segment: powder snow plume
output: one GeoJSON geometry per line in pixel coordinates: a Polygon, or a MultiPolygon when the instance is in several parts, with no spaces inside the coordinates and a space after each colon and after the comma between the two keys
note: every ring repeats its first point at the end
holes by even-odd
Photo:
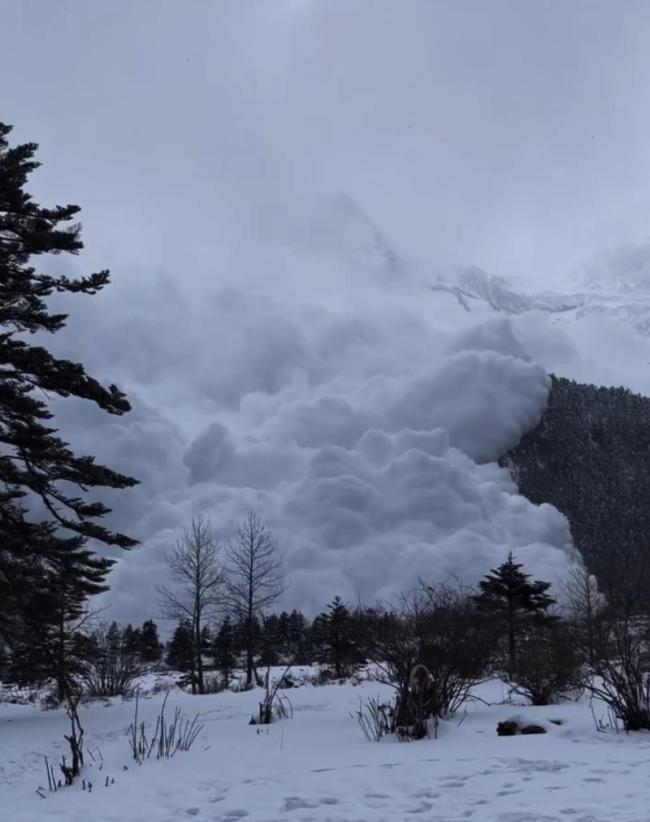
{"type": "Polygon", "coordinates": [[[114,496],[115,521],[142,540],[141,548],[118,557],[109,602],[114,613],[133,620],[156,611],[154,584],[165,579],[165,555],[180,529],[198,512],[208,516],[224,541],[229,538],[248,507],[253,506],[274,533],[283,551],[288,585],[284,604],[315,612],[337,593],[354,602],[392,599],[424,579],[443,579],[452,573],[470,585],[512,551],[535,576],[552,580],[564,576],[576,558],[566,518],[550,505],[535,506],[519,495],[509,473],[494,462],[540,420],[550,385],[544,368],[530,359],[507,319],[482,319],[438,300],[371,228],[355,213],[352,228],[307,247],[298,242],[265,256],[267,287],[237,287],[251,260],[243,261],[231,284],[207,288],[193,303],[171,282],[155,276],[112,298],[132,306],[117,329],[104,322],[102,310],[75,322],[74,335],[85,339],[88,358],[111,351],[135,406],[132,414],[106,422],[89,408],[86,418],[73,408],[77,445],[96,443],[98,424],[104,427],[100,458],[143,480],[135,491],[114,496]],[[305,275],[287,288],[285,273],[305,275]],[[162,316],[146,312],[149,305],[165,306],[162,316]],[[92,340],[104,325],[100,346],[92,340]],[[336,281],[335,300],[326,291],[336,281]],[[146,349],[146,369],[138,357],[146,349]]]}

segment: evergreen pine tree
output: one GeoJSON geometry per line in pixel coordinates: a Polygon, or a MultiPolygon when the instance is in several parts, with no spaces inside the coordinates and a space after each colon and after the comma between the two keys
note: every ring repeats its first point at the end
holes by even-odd
{"type": "Polygon", "coordinates": [[[331,667],[336,677],[340,679],[350,676],[355,666],[361,661],[354,629],[354,621],[347,606],[340,597],[336,596],[329,606],[327,612],[319,616],[317,628],[321,636],[322,660],[331,667]]]}
{"type": "Polygon", "coordinates": [[[288,617],[287,636],[288,650],[293,660],[294,664],[307,664],[308,660],[306,651],[307,645],[307,621],[302,613],[294,609],[288,617]]]}
{"type": "Polygon", "coordinates": [[[123,631],[123,641],[126,652],[134,653],[140,656],[141,654],[141,629],[135,628],[129,623],[123,631]]]}
{"type": "Polygon", "coordinates": [[[548,608],[556,602],[548,593],[550,583],[538,580],[531,581],[530,576],[522,571],[523,565],[515,562],[512,553],[509,553],[507,560],[497,568],[490,571],[479,583],[480,593],[473,597],[477,608],[494,618],[507,638],[508,648],[508,671],[511,676],[516,671],[518,637],[526,625],[534,624],[550,624],[555,618],[548,614],[548,608]]]}
{"type": "Polygon", "coordinates": [[[166,659],[167,665],[171,668],[187,675],[193,686],[195,682],[196,670],[194,647],[194,640],[192,627],[188,620],[183,620],[177,626],[168,647],[166,659]]]}
{"type": "Polygon", "coordinates": [[[40,165],[34,158],[38,145],[31,143],[10,147],[7,139],[12,128],[0,122],[0,440],[2,447],[0,466],[0,634],[8,643],[27,642],[26,618],[62,593],[56,587],[62,556],[71,557],[66,567],[66,593],[74,588],[73,598],[106,590],[105,577],[112,563],[98,558],[83,546],[86,537],[129,549],[135,541],[98,523],[108,510],[105,505],[76,493],[76,488],[127,488],[137,481],[97,464],[91,456],[77,456],[57,434],[47,400],[48,395],[89,399],[109,413],[121,415],[131,408],[124,395],[114,386],[106,388],[85,373],[82,365],[52,356],[42,345],[34,345],[29,336],[41,332],[55,333],[65,326],[67,315],[48,311],[47,300],[53,293],[95,294],[110,281],[107,270],[77,279],[40,273],[31,265],[32,258],[44,254],[77,253],[82,247],[79,225],[71,222],[80,209],[72,205],[42,208],[24,190],[28,175],[40,165]],[[47,513],[39,516],[32,513],[39,508],[47,513]]]}
{"type": "Polygon", "coordinates": [[[138,648],[142,661],[147,664],[159,662],[162,656],[163,648],[159,638],[158,629],[156,623],[152,620],[145,620],[139,630],[139,639],[138,648]]]}
{"type": "Polygon", "coordinates": [[[261,626],[260,647],[261,651],[260,664],[264,666],[279,664],[279,659],[282,648],[282,644],[280,630],[280,621],[278,616],[274,614],[270,614],[269,616],[263,617],[261,626]]]}
{"type": "Polygon", "coordinates": [[[226,617],[219,630],[213,642],[212,653],[215,666],[222,676],[224,688],[229,688],[233,670],[236,666],[237,662],[237,639],[235,630],[229,617],[226,617]]]}
{"type": "Polygon", "coordinates": [[[83,549],[83,537],[68,539],[69,547],[65,550],[57,551],[50,556],[48,569],[43,569],[43,578],[40,585],[29,592],[29,606],[22,616],[20,630],[16,630],[13,637],[12,676],[23,684],[39,684],[50,679],[56,680],[56,696],[60,702],[75,689],[77,677],[83,668],[87,649],[81,638],[80,631],[87,618],[86,597],[104,590],[103,579],[111,563],[83,549]]]}

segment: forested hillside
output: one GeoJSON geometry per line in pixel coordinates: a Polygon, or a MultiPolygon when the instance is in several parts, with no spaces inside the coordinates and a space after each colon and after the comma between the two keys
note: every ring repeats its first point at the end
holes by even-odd
{"type": "Polygon", "coordinates": [[[511,466],[522,494],[535,503],[550,502],[568,517],[575,543],[582,553],[591,571],[597,575],[601,588],[611,596],[635,595],[644,598],[650,596],[650,398],[635,394],[624,388],[611,388],[580,384],[568,379],[552,377],[552,386],[547,407],[538,426],[522,438],[521,443],[501,460],[502,464],[511,466]]]}

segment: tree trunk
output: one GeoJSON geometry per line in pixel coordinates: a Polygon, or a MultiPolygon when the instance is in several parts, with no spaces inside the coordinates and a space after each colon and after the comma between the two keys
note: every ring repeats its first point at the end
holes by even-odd
{"type": "Polygon", "coordinates": [[[194,632],[195,634],[194,638],[196,665],[197,681],[199,695],[205,693],[203,670],[202,649],[201,626],[200,613],[197,613],[197,616],[195,620],[194,632]]]}
{"type": "Polygon", "coordinates": [[[249,571],[247,612],[247,627],[246,650],[246,686],[251,688],[253,681],[254,665],[253,642],[254,597],[253,582],[253,569],[251,565],[249,571]]]}
{"type": "Polygon", "coordinates": [[[246,686],[249,687],[253,684],[253,669],[254,665],[253,652],[253,631],[252,620],[250,617],[247,621],[246,638],[246,686]]]}
{"type": "Polygon", "coordinates": [[[65,671],[65,624],[63,608],[59,624],[58,651],[56,683],[58,701],[61,703],[66,699],[67,693],[65,671]]]}
{"type": "Polygon", "coordinates": [[[511,677],[513,676],[516,668],[516,634],[515,617],[512,609],[509,609],[508,618],[508,671],[511,677]]]}

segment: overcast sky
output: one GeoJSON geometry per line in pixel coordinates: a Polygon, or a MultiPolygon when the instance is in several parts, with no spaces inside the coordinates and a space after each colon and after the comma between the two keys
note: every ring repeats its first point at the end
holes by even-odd
{"type": "Polygon", "coordinates": [[[647,236],[650,207],[650,90],[647,49],[650,38],[650,9],[644,0],[499,1],[266,0],[200,1],[2,0],[0,43],[3,118],[15,124],[17,137],[39,140],[45,166],[37,183],[43,194],[82,203],[89,256],[110,264],[119,278],[130,263],[215,271],[236,238],[274,238],[286,228],[283,217],[300,215],[312,197],[351,193],[402,250],[417,257],[458,260],[509,273],[554,273],[599,245],[647,236]]]}
{"type": "MultiPolygon", "coordinates": [[[[450,418],[449,409],[436,408],[430,386],[456,385],[448,370],[449,337],[469,324],[462,314],[424,302],[408,276],[455,264],[477,264],[492,274],[521,277],[536,289],[563,282],[574,266],[602,249],[647,241],[650,210],[650,5],[646,2],[365,0],[198,1],[0,0],[0,118],[15,125],[14,139],[39,141],[42,166],[29,187],[44,202],[80,203],[87,250],[70,264],[76,272],[110,266],[114,283],[103,296],[71,305],[71,327],[55,344],[61,352],[85,361],[96,376],[127,388],[136,408],[127,420],[107,420],[73,402],[61,407],[60,424],[76,445],[143,479],[141,488],[115,501],[117,522],[145,543],[118,567],[115,612],[129,618],[157,614],[152,585],[163,574],[164,550],[192,513],[212,513],[226,536],[247,504],[258,506],[286,545],[296,604],[314,608],[315,591],[360,596],[391,593],[380,579],[364,580],[363,567],[401,561],[396,544],[421,557],[421,541],[453,540],[404,579],[459,552],[458,520],[433,512],[425,535],[417,501],[389,527],[360,512],[340,514],[353,476],[372,487],[373,500],[395,492],[370,470],[381,461],[362,434],[378,429],[387,437],[382,459],[399,461],[413,445],[400,428],[430,430],[450,418]],[[336,482],[334,527],[313,473],[325,459],[336,482]],[[426,420],[400,406],[401,392],[423,403],[426,420]],[[321,448],[342,448],[355,456],[350,464],[331,461],[321,448]],[[316,567],[321,575],[309,584],[303,579],[316,567]]],[[[493,518],[466,556],[472,575],[482,571],[504,527],[516,543],[529,512],[511,510],[503,477],[493,518]]],[[[526,332],[542,360],[583,363],[577,375],[593,374],[567,339],[549,339],[532,320],[526,332]]],[[[503,327],[487,343],[476,386],[500,367],[491,356],[520,350],[503,327]]],[[[529,543],[566,547],[565,527],[547,512],[529,543]]],[[[463,464],[468,504],[484,494],[484,470],[463,464]]],[[[514,429],[536,416],[520,399],[508,375],[514,429]]],[[[517,364],[517,378],[539,387],[539,373],[517,364]]],[[[460,500],[457,453],[445,462],[460,500]]],[[[404,482],[404,497],[411,499],[421,464],[404,482]]]]}

